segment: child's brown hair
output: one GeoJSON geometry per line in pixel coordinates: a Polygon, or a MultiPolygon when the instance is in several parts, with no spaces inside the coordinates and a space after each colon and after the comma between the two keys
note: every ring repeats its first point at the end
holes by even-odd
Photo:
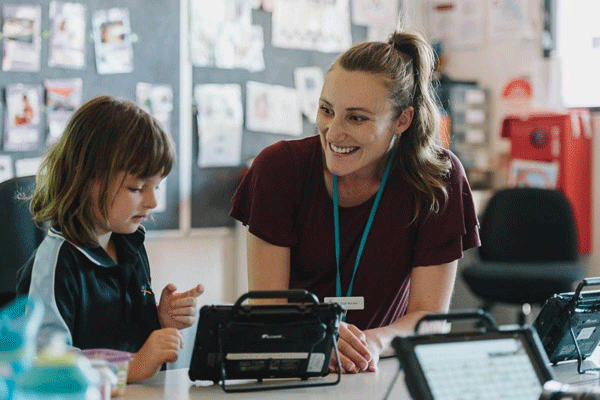
{"type": "MultiPolygon", "coordinates": [[[[143,179],[159,174],[164,177],[170,172],[175,160],[174,146],[169,135],[153,117],[133,103],[108,96],[98,96],[88,101],[75,112],[61,137],[43,161],[36,179],[36,187],[32,196],[30,208],[35,220],[39,223],[48,222],[60,230],[67,240],[80,247],[94,247],[98,245],[95,229],[97,222],[96,206],[101,217],[107,219],[108,210],[113,200],[109,198],[110,189],[119,173],[126,172],[143,179]],[[99,191],[96,205],[93,196],[93,188],[96,184],[99,191]]],[[[121,187],[123,181],[115,183],[121,187]]]]}

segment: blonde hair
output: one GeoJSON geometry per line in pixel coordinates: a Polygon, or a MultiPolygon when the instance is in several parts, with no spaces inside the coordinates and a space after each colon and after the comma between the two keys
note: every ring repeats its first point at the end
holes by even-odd
{"type": "Polygon", "coordinates": [[[99,96],[88,101],[75,112],[61,137],[43,161],[36,179],[36,186],[31,198],[30,209],[37,223],[49,222],[60,230],[67,240],[80,247],[94,247],[98,245],[95,226],[98,222],[96,206],[102,218],[107,219],[108,210],[113,199],[109,199],[111,185],[117,184],[121,187],[124,178],[116,182],[118,174],[124,172],[143,179],[159,174],[164,177],[171,171],[175,159],[174,146],[170,137],[155,119],[132,102],[118,99],[110,96],[99,96]],[[93,195],[93,187],[99,188],[96,205],[93,195]]]}
{"type": "Polygon", "coordinates": [[[434,50],[420,34],[411,32],[397,32],[390,35],[387,43],[379,42],[365,42],[356,44],[339,56],[331,68],[338,66],[348,71],[359,71],[372,73],[384,77],[395,112],[394,119],[400,117],[406,108],[413,107],[414,115],[411,125],[400,137],[396,144],[399,148],[396,164],[404,177],[415,189],[415,216],[413,221],[417,220],[422,210],[427,210],[427,214],[439,212],[449,197],[443,179],[447,175],[452,167],[451,161],[442,154],[440,130],[440,111],[433,92],[432,75],[434,68],[434,50]]]}

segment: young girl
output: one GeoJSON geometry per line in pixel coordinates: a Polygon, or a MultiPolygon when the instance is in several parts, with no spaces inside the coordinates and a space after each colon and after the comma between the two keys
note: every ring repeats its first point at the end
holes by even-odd
{"type": "Polygon", "coordinates": [[[39,345],[46,344],[54,333],[66,333],[68,344],[81,349],[94,348],[107,348],[132,352],[128,381],[134,381],[149,378],[157,372],[165,362],[174,362],[183,343],[179,330],[190,326],[195,322],[196,298],[204,291],[201,284],[186,292],[176,294],[174,285],[170,284],[163,290],[158,307],[151,285],[149,262],[144,246],[145,229],[141,224],[156,206],[155,192],[160,182],[170,171],[174,162],[174,149],[171,139],[155,119],[132,103],[101,95],[89,101],[74,114],[63,135],[44,160],[36,180],[36,187],[31,200],[31,212],[38,223],[49,222],[51,227],[46,237],[30,259],[19,271],[17,289],[19,295],[31,294],[39,297],[44,302],[45,314],[38,340],[39,345]]]}

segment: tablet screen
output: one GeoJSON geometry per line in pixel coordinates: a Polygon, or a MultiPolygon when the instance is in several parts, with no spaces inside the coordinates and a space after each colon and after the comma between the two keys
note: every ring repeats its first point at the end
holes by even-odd
{"type": "Polygon", "coordinates": [[[523,342],[517,337],[501,338],[459,342],[432,343],[415,345],[414,350],[434,399],[438,400],[493,399],[538,400],[542,391],[542,384],[523,342]]]}

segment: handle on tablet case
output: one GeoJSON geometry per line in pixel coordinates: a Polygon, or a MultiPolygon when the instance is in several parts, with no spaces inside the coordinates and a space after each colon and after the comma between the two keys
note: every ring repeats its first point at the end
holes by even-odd
{"type": "Polygon", "coordinates": [[[271,291],[251,291],[239,297],[239,298],[234,305],[234,309],[239,308],[244,301],[248,299],[279,299],[284,298],[290,300],[294,300],[298,301],[303,300],[311,300],[309,301],[315,304],[318,304],[318,298],[312,293],[306,290],[300,289],[291,289],[293,290],[271,291]]]}
{"type": "Polygon", "coordinates": [[[578,299],[581,291],[585,286],[600,286],[600,277],[594,277],[590,278],[586,278],[581,281],[578,285],[574,294],[573,299],[576,300],[578,299]]]}
{"type": "Polygon", "coordinates": [[[458,312],[453,312],[438,314],[429,314],[423,317],[419,320],[415,326],[414,331],[416,335],[420,326],[422,322],[429,321],[435,321],[446,320],[450,321],[455,320],[478,320],[485,324],[489,330],[498,330],[498,326],[493,320],[491,316],[486,312],[480,309],[479,310],[458,312]]]}

